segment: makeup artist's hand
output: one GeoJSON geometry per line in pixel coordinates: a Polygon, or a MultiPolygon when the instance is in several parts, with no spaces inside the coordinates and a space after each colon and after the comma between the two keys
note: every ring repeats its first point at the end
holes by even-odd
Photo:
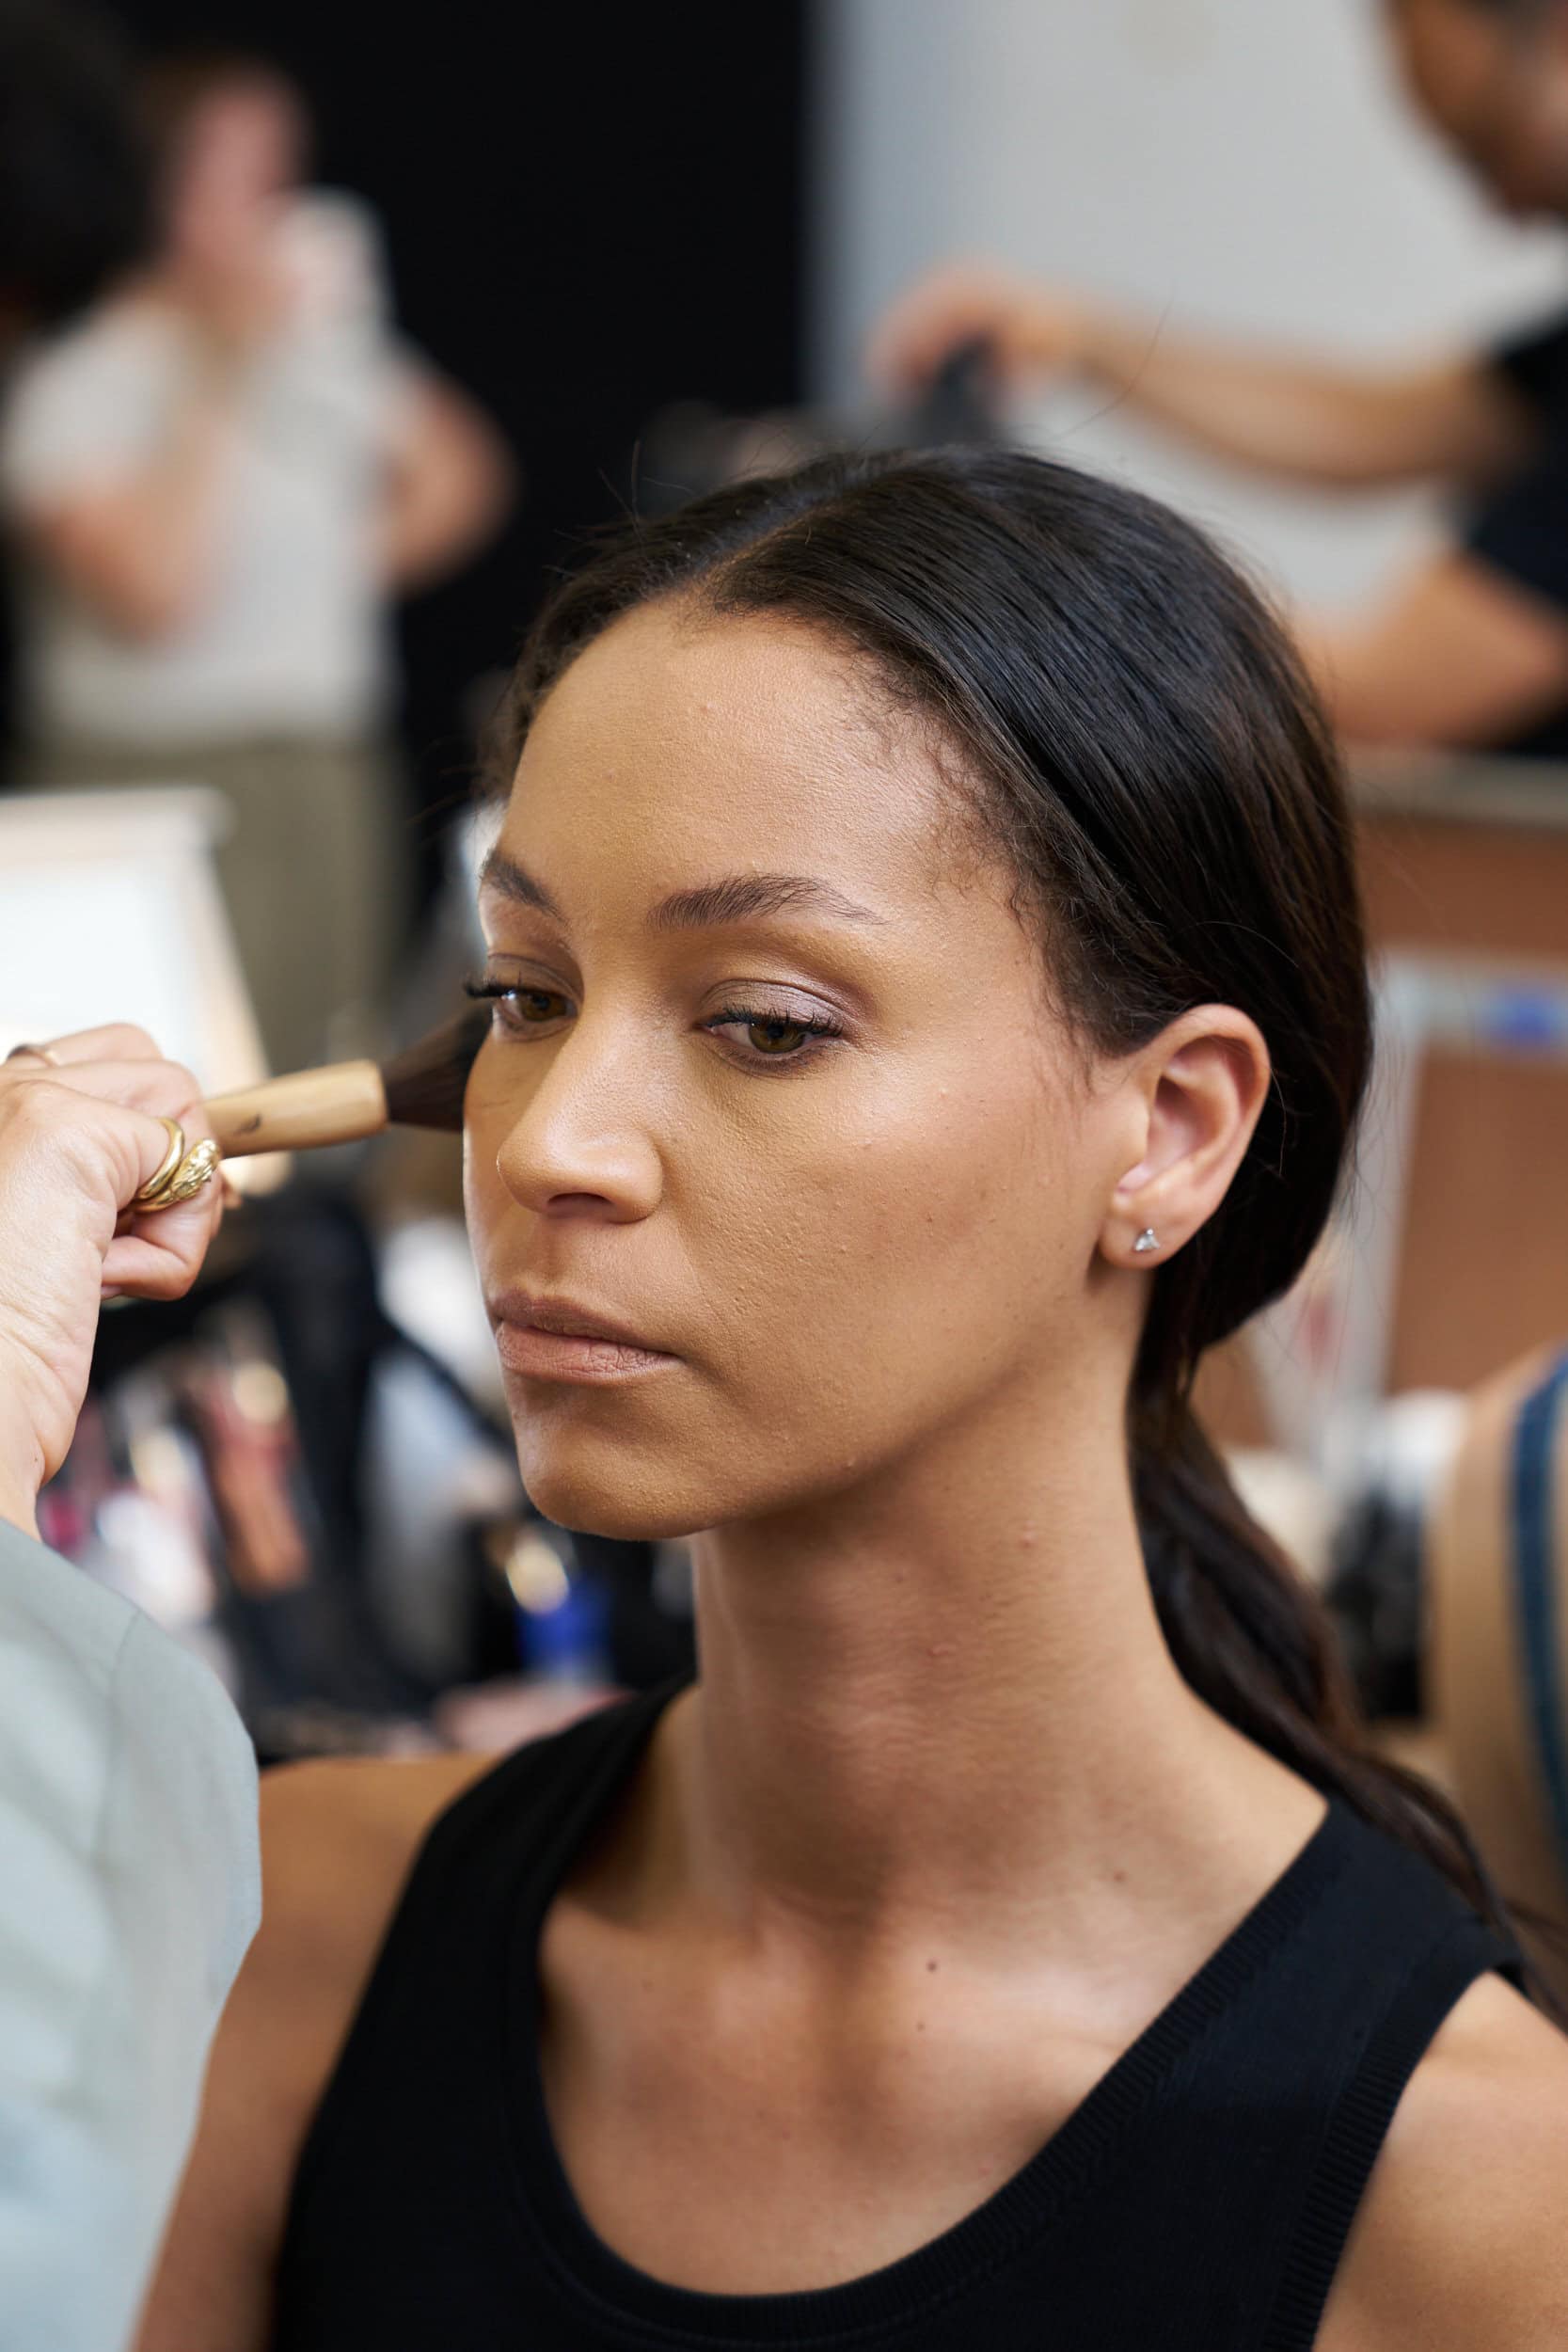
{"type": "Polygon", "coordinates": [[[84,1398],[101,1304],[106,1295],[173,1298],[189,1290],[221,1218],[223,1185],[216,1176],[188,1202],[152,1213],[128,1206],[163,1164],[170,1143],[161,1117],[179,1122],[189,1147],[207,1133],[197,1081],[186,1070],[161,1058],[153,1041],[137,1027],[116,1025],[46,1041],[49,1062],[29,1056],[0,1062],[0,1516],[33,1531],[36,1494],[67,1454],[84,1398]]]}
{"type": "Polygon", "coordinates": [[[1091,357],[1092,319],[1086,305],[1019,273],[982,262],[947,264],[929,271],[895,299],[879,320],[866,345],[865,365],[872,383],[884,396],[905,398],[924,389],[957,349],[978,341],[985,343],[990,363],[1009,389],[1086,364],[1091,357]]]}

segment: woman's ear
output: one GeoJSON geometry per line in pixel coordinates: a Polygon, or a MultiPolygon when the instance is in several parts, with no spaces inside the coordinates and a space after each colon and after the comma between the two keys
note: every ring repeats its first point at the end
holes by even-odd
{"type": "Polygon", "coordinates": [[[1117,1183],[1101,1235],[1101,1251],[1112,1263],[1152,1268],[1162,1263],[1205,1223],[1222,1202],[1249,1145],[1271,1082],[1270,1055],[1256,1023],[1233,1007],[1208,1004],[1186,1012],[1130,1060],[1125,1075],[1144,1104],[1142,1155],[1117,1183]]]}

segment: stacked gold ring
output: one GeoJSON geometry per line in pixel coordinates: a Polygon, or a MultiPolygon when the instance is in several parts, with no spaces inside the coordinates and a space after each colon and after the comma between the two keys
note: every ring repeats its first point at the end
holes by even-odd
{"type": "Polygon", "coordinates": [[[196,1144],[184,1157],[167,1189],[153,1206],[159,1209],[167,1208],[191,1199],[206,1185],[216,1172],[221,1161],[220,1148],[213,1138],[203,1138],[196,1144]]]}
{"type": "Polygon", "coordinates": [[[174,1120],[159,1115],[169,1137],[168,1149],[154,1174],[133,1196],[133,1207],[146,1213],[164,1210],[194,1198],[214,1175],[222,1160],[219,1146],[211,1138],[203,1138],[187,1151],[183,1131],[174,1120]]]}

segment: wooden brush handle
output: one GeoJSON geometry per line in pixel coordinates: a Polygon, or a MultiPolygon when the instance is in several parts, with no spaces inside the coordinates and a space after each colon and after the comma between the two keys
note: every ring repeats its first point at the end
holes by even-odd
{"type": "Polygon", "coordinates": [[[277,1150],[308,1149],[356,1140],[381,1132],[388,1123],[387,1099],[381,1071],[373,1061],[364,1058],[284,1076],[206,1102],[204,1109],[225,1156],[242,1156],[277,1150]]]}

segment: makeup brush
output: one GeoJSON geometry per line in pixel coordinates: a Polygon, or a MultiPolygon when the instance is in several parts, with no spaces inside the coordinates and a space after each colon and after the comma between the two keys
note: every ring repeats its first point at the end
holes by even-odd
{"type": "Polygon", "coordinates": [[[468,1072],[491,1023],[490,1006],[482,1004],[466,1010],[384,1065],[364,1058],[284,1075],[206,1102],[204,1110],[225,1157],[329,1146],[368,1137],[392,1123],[459,1132],[468,1072]]]}

